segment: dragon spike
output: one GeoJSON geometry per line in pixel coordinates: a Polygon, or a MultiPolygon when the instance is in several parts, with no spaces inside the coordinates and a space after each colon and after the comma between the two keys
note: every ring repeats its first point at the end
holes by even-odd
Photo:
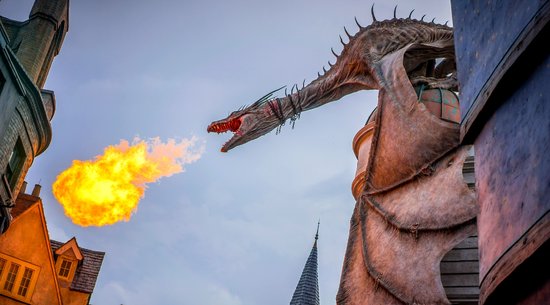
{"type": "Polygon", "coordinates": [[[394,8],[393,15],[395,20],[397,17],[396,16],[397,4],[394,8]]]}
{"type": "Polygon", "coordinates": [[[324,66],[323,65],[323,70],[325,74],[327,72],[324,66]]]}
{"type": "Polygon", "coordinates": [[[376,22],[377,20],[374,13],[374,2],[373,5],[371,7],[371,13],[373,20],[373,22],[376,22]]]}
{"type": "Polygon", "coordinates": [[[288,96],[287,92],[287,88],[285,88],[284,95],[287,96],[288,96]]]}
{"type": "Polygon", "coordinates": [[[356,17],[354,17],[354,19],[356,23],[360,30],[364,28],[359,24],[359,23],[356,17]]]}
{"type": "Polygon", "coordinates": [[[283,86],[270,92],[263,96],[259,99],[252,104],[255,105],[256,105],[261,103],[265,101],[269,98],[276,92],[286,87],[287,86],[283,86]]]}
{"type": "Polygon", "coordinates": [[[306,79],[304,79],[302,85],[302,90],[305,86],[305,83],[306,79]]]}
{"type": "Polygon", "coordinates": [[[436,23],[434,22],[436,18],[433,18],[431,22],[432,23],[436,23]]]}
{"type": "Polygon", "coordinates": [[[424,19],[426,15],[424,15],[422,16],[420,21],[425,21],[422,19],[424,19]]]}
{"type": "Polygon", "coordinates": [[[332,47],[331,50],[331,51],[333,55],[337,58],[338,58],[338,56],[333,49],[332,47]]]}
{"type": "Polygon", "coordinates": [[[444,25],[447,26],[449,21],[447,20],[444,25]]]}
{"type": "Polygon", "coordinates": [[[321,76],[320,72],[316,73],[318,74],[318,78],[322,77],[321,76]]]}
{"type": "Polygon", "coordinates": [[[328,61],[329,68],[330,66],[331,68],[332,66],[334,65],[330,63],[332,62],[328,61]]]}
{"type": "Polygon", "coordinates": [[[340,36],[342,35],[339,35],[340,41],[345,48],[346,44],[345,42],[344,42],[342,37],[340,36]]]}
{"type": "Polygon", "coordinates": [[[351,36],[344,25],[344,30],[349,39],[351,39],[352,35],[351,36]]]}
{"type": "Polygon", "coordinates": [[[408,19],[411,19],[412,17],[412,15],[414,11],[414,8],[410,13],[408,17],[408,19]]]}

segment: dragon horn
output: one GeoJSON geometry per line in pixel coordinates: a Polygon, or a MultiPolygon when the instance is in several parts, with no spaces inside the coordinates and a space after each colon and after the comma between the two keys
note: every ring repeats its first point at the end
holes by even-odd
{"type": "Polygon", "coordinates": [[[371,13],[373,20],[373,22],[376,22],[377,21],[374,13],[374,2],[373,5],[371,7],[371,13]]]}
{"type": "Polygon", "coordinates": [[[270,97],[276,92],[286,87],[287,86],[283,86],[279,88],[272,91],[261,97],[261,98],[254,102],[254,104],[260,103],[264,101],[270,97]]]}
{"type": "Polygon", "coordinates": [[[395,20],[397,17],[396,16],[397,4],[394,8],[393,15],[395,20]]]}

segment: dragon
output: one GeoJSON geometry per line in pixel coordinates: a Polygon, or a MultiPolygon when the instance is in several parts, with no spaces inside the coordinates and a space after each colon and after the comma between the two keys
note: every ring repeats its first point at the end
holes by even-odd
{"type": "Polygon", "coordinates": [[[371,10],[373,22],[364,28],[354,19],[359,29],[353,36],[344,28],[349,40],[346,44],[340,36],[343,47],[341,54],[334,53],[336,61],[316,79],[301,88],[295,85],[281,97],[274,97],[281,88],[270,92],[248,106],[233,112],[225,118],[211,123],[207,128],[208,132],[222,133],[230,131],[234,134],[220,149],[223,153],[281,127],[289,120],[293,124],[303,111],[310,110],[360,90],[379,90],[378,105],[374,118],[375,126],[365,179],[365,187],[357,202],[350,224],[350,230],[337,299],[339,305],[370,304],[449,304],[440,280],[439,264],[444,254],[465,238],[475,233],[475,218],[477,211],[474,192],[464,183],[461,170],[469,147],[460,147],[459,124],[442,120],[429,111],[419,100],[415,87],[458,91],[452,28],[446,25],[412,18],[413,9],[407,18],[397,18],[395,7],[393,19],[377,21],[373,6],[371,10]]]}

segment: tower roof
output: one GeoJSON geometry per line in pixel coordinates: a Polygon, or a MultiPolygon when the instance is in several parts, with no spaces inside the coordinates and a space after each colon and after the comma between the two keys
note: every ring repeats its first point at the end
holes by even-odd
{"type": "Polygon", "coordinates": [[[303,270],[299,281],[291,300],[290,305],[320,305],[319,293],[317,265],[317,245],[319,226],[318,222],[317,231],[315,237],[315,241],[309,256],[307,260],[303,270]]]}

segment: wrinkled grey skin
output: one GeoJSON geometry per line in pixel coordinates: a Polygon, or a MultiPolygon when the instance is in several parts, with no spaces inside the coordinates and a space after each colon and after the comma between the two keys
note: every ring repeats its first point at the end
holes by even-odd
{"type": "Polygon", "coordinates": [[[384,86],[376,75],[376,67],[382,64],[385,56],[403,48],[409,48],[405,56],[404,65],[412,85],[425,84],[429,87],[450,88],[457,89],[457,82],[454,76],[455,65],[454,61],[453,34],[452,28],[443,25],[411,19],[395,19],[374,22],[366,27],[361,27],[354,36],[348,34],[349,42],[345,44],[342,52],[328,71],[303,88],[280,99],[269,99],[255,103],[241,110],[235,111],[225,118],[211,123],[206,131],[221,133],[227,131],[230,123],[240,122],[239,128],[235,130],[232,138],[224,144],[221,151],[225,152],[268,133],[289,119],[295,118],[302,111],[309,110],[339,99],[348,94],[361,90],[379,89],[384,86]],[[444,59],[435,65],[437,58],[444,59]]]}

